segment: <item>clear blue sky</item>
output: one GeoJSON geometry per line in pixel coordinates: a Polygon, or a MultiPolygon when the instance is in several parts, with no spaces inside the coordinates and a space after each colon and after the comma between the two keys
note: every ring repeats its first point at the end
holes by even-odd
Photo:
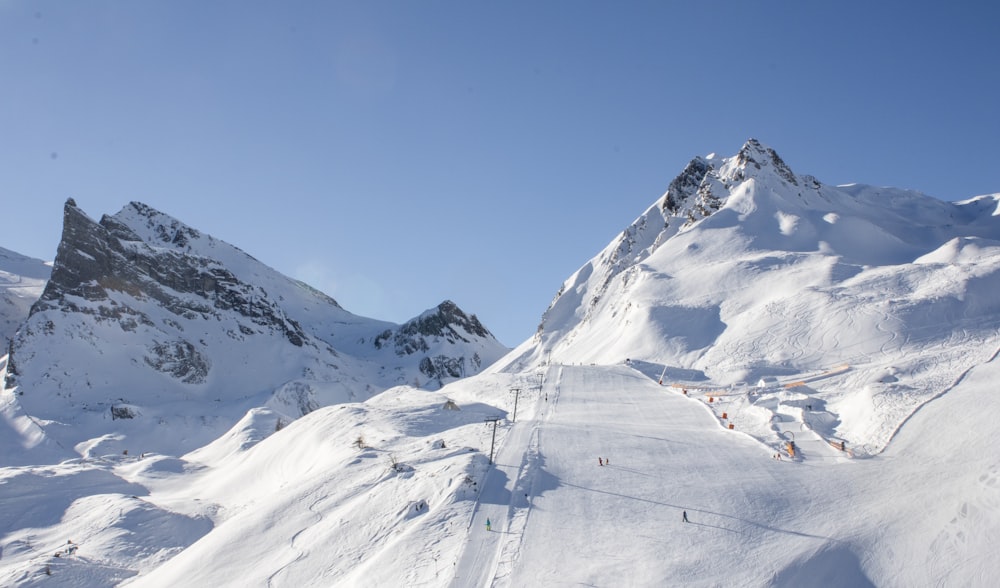
{"type": "Polygon", "coordinates": [[[995,2],[610,1],[461,1],[337,2],[0,0],[0,246],[44,260],[53,258],[60,237],[62,204],[70,196],[93,218],[115,213],[130,200],[139,200],[243,249],[278,270],[311,283],[357,314],[401,322],[449,298],[476,315],[508,346],[529,338],[560,284],[658,198],[691,157],[712,152],[729,157],[751,136],[775,148],[793,169],[832,184],[854,182],[912,188],[949,201],[1000,191],[1000,42],[1000,10],[995,2]]]}

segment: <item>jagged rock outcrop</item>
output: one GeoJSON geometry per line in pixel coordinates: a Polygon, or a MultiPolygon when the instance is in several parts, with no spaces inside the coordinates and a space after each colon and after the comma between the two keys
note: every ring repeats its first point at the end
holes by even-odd
{"type": "Polygon", "coordinates": [[[397,329],[387,329],[374,339],[374,345],[379,349],[392,349],[397,356],[404,356],[420,353],[427,354],[419,362],[418,369],[426,377],[441,384],[447,379],[461,378],[478,372],[483,366],[483,361],[478,350],[469,355],[430,354],[432,348],[439,348],[442,343],[454,344],[472,344],[476,341],[493,339],[492,334],[483,326],[475,315],[467,315],[453,301],[445,301],[436,307],[405,323],[397,329]]]}
{"type": "MultiPolygon", "coordinates": [[[[800,185],[796,176],[774,149],[763,145],[751,137],[734,157],[721,161],[711,161],[702,157],[695,157],[670,184],[667,191],[661,199],[660,207],[664,214],[667,227],[671,224],[671,217],[683,218],[685,227],[712,214],[721,208],[734,185],[749,179],[772,173],[782,180],[794,186],[800,185]]],[[[808,184],[817,189],[820,183],[810,176],[808,184]]]]}
{"type": "Polygon", "coordinates": [[[116,214],[94,222],[70,199],[64,206],[64,228],[50,279],[12,343],[5,386],[16,389],[25,411],[44,422],[103,418],[126,403],[133,417],[125,421],[183,422],[185,427],[228,426],[243,414],[237,406],[268,406],[289,420],[331,403],[362,400],[393,385],[416,383],[434,389],[450,380],[475,374],[508,351],[472,316],[448,301],[402,325],[352,315],[327,295],[267,267],[241,250],[194,229],[144,204],[132,202],[116,214]]]}
{"type": "Polygon", "coordinates": [[[374,341],[375,346],[380,349],[391,345],[397,355],[408,355],[429,349],[429,339],[446,341],[450,343],[469,342],[471,337],[492,338],[492,334],[481,324],[475,315],[467,315],[452,301],[444,301],[434,309],[430,310],[407,322],[397,329],[384,331],[374,341]]]}
{"type": "Polygon", "coordinates": [[[662,199],[661,208],[667,213],[675,215],[679,213],[683,203],[696,194],[706,175],[715,168],[703,157],[694,157],[685,168],[670,184],[662,199]]]}
{"type": "Polygon", "coordinates": [[[733,181],[740,181],[749,177],[752,172],[747,173],[751,166],[755,170],[760,170],[767,166],[771,167],[778,176],[789,183],[797,186],[799,183],[791,170],[772,148],[763,145],[755,139],[750,138],[736,156],[735,168],[729,177],[733,181]]]}
{"type": "Polygon", "coordinates": [[[148,225],[167,248],[156,248],[149,244],[118,218],[105,215],[98,224],[85,215],[70,198],[64,206],[64,227],[51,278],[32,312],[62,307],[77,312],[94,313],[98,320],[119,320],[126,331],[137,321],[150,324],[149,318],[136,309],[118,304],[100,304],[93,306],[74,302],[75,297],[94,304],[109,301],[108,290],[123,292],[139,300],[152,299],[175,315],[189,319],[218,318],[220,312],[234,312],[246,320],[240,331],[250,332],[259,327],[281,333],[292,345],[301,346],[306,336],[300,325],[285,315],[278,305],[260,288],[240,280],[218,261],[184,251],[191,238],[200,238],[201,234],[174,221],[170,227],[155,223],[158,213],[145,205],[133,202],[128,205],[135,214],[147,220],[148,225]]]}

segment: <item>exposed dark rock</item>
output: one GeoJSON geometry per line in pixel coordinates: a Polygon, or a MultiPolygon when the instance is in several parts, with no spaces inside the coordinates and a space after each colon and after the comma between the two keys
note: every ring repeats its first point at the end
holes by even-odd
{"type": "Polygon", "coordinates": [[[468,336],[493,338],[492,334],[481,324],[475,315],[467,315],[452,301],[444,301],[436,308],[402,325],[396,330],[386,330],[376,337],[374,343],[377,348],[382,349],[391,341],[397,355],[409,355],[420,352],[427,352],[430,348],[428,340],[443,340],[449,343],[469,342],[468,336]]]}
{"type": "MultiPolygon", "coordinates": [[[[771,165],[780,177],[791,184],[798,185],[795,175],[780,157],[772,148],[763,146],[757,139],[750,138],[737,155],[738,166],[747,171],[751,167],[759,171],[763,166],[771,165]]],[[[734,179],[744,179],[738,177],[734,179]]]]}
{"type": "MultiPolygon", "coordinates": [[[[64,228],[50,280],[32,312],[56,308],[79,312],[93,312],[91,306],[83,308],[71,299],[77,297],[90,302],[108,302],[108,291],[119,291],[139,299],[151,298],[173,313],[190,319],[218,317],[218,311],[235,311],[256,325],[282,333],[289,342],[297,346],[304,345],[305,333],[297,323],[284,315],[277,303],[270,300],[260,288],[243,282],[216,261],[173,249],[154,248],[145,243],[134,231],[113,217],[104,216],[99,224],[86,216],[70,198],[64,207],[64,228]]],[[[154,223],[154,217],[168,218],[141,203],[130,203],[132,207],[146,216],[155,233],[166,243],[182,246],[188,239],[200,237],[200,233],[171,219],[168,226],[154,223]]],[[[121,319],[126,315],[143,316],[139,312],[121,304],[108,304],[99,306],[99,314],[106,319],[121,319]]]]}
{"type": "Polygon", "coordinates": [[[210,369],[210,363],[198,351],[192,343],[185,341],[173,341],[166,343],[157,343],[150,349],[151,354],[144,357],[147,364],[156,369],[188,384],[196,384],[204,382],[210,369]]]}
{"type": "Polygon", "coordinates": [[[112,420],[125,419],[133,419],[140,415],[133,408],[128,406],[111,406],[110,410],[112,418],[112,420]]]}
{"type": "Polygon", "coordinates": [[[696,157],[689,162],[685,168],[670,184],[663,200],[662,207],[664,211],[673,214],[679,213],[684,203],[697,192],[705,177],[714,167],[702,157],[696,157]]]}
{"type": "Polygon", "coordinates": [[[429,378],[436,380],[441,383],[444,378],[461,378],[465,376],[465,358],[461,357],[455,358],[442,355],[431,357],[424,357],[419,364],[419,370],[429,378]]]}

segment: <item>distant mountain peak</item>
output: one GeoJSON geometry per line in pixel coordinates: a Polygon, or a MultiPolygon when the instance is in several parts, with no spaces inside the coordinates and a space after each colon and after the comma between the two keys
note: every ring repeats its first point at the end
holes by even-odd
{"type": "Polygon", "coordinates": [[[405,323],[395,330],[386,330],[374,340],[377,348],[383,348],[389,340],[393,341],[397,354],[402,355],[426,350],[428,346],[425,338],[443,339],[451,343],[468,342],[470,336],[493,339],[493,335],[483,326],[475,315],[467,315],[453,301],[447,300],[437,306],[424,312],[419,316],[405,323]]]}
{"type": "Polygon", "coordinates": [[[444,335],[446,330],[454,333],[455,327],[461,328],[466,333],[481,337],[492,337],[491,333],[483,326],[475,315],[469,315],[464,312],[453,301],[445,300],[432,311],[424,314],[421,318],[432,319],[424,324],[434,330],[433,325],[440,325],[439,333],[444,335]]]}
{"type": "Polygon", "coordinates": [[[482,325],[476,316],[466,314],[453,301],[447,300],[435,307],[426,311],[395,329],[386,329],[374,339],[376,349],[391,349],[399,357],[424,354],[417,367],[426,377],[443,385],[444,379],[464,377],[470,373],[479,371],[484,365],[483,355],[478,351],[473,351],[471,355],[453,356],[433,352],[443,344],[458,346],[476,346],[486,342],[496,343],[494,336],[482,325]]]}

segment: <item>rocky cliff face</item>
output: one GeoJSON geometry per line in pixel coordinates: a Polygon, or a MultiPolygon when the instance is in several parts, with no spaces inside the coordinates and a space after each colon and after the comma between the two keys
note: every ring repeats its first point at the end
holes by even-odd
{"type": "Polygon", "coordinates": [[[177,316],[189,319],[219,319],[222,313],[233,313],[249,324],[281,334],[293,345],[302,346],[306,334],[262,288],[241,280],[217,260],[192,252],[188,247],[191,239],[203,237],[197,231],[175,222],[173,228],[155,223],[156,211],[139,203],[128,204],[132,212],[149,222],[149,226],[160,239],[160,243],[147,243],[121,219],[105,215],[98,224],[86,216],[71,198],[64,207],[64,229],[51,278],[37,305],[36,312],[61,307],[80,312],[98,312],[103,320],[118,319],[131,315],[126,321],[141,320],[143,314],[135,309],[113,304],[74,305],[74,297],[90,303],[110,302],[109,290],[124,293],[139,301],[152,301],[177,316]]]}
{"type": "Polygon", "coordinates": [[[117,214],[94,222],[70,199],[64,206],[64,227],[51,277],[11,346],[5,386],[15,388],[26,412],[43,420],[93,420],[111,415],[116,423],[122,420],[189,421],[196,413],[201,420],[223,422],[242,416],[247,405],[270,405],[290,419],[330,403],[364,399],[392,385],[417,383],[434,388],[454,378],[472,375],[507,352],[479,322],[449,301],[402,325],[352,315],[328,296],[272,270],[239,249],[211,237],[141,203],[131,203],[117,214]]]}
{"type": "MultiPolygon", "coordinates": [[[[471,344],[475,341],[493,339],[492,335],[479,321],[475,315],[467,315],[453,302],[445,301],[437,307],[406,323],[397,329],[387,329],[376,338],[374,344],[378,349],[391,348],[399,356],[430,352],[432,342],[437,343],[443,342],[454,345],[471,344]]],[[[419,371],[427,378],[440,384],[448,379],[464,377],[479,372],[483,365],[483,360],[478,351],[473,351],[470,357],[456,356],[439,353],[431,355],[425,355],[418,364],[419,371]]]]}
{"type": "MultiPolygon", "coordinates": [[[[204,383],[213,362],[205,355],[205,348],[178,335],[184,330],[178,321],[222,321],[224,315],[235,322],[237,330],[243,335],[264,331],[279,335],[292,345],[302,347],[307,336],[299,324],[288,317],[263,289],[239,279],[220,262],[196,253],[183,251],[192,238],[200,238],[201,234],[176,222],[173,228],[151,222],[159,213],[139,202],[128,205],[133,214],[148,220],[161,241],[155,245],[145,241],[120,218],[105,216],[98,222],[93,221],[70,199],[65,203],[63,232],[50,280],[30,313],[54,316],[70,313],[85,316],[94,323],[113,324],[124,332],[136,332],[140,325],[159,334],[146,347],[142,360],[146,365],[189,384],[204,383]],[[153,319],[149,309],[165,310],[175,318],[153,319]]],[[[15,352],[7,377],[7,387],[16,385],[19,371],[15,352]]],[[[56,327],[51,317],[42,332],[53,332],[56,327]]]]}
{"type": "MultiPolygon", "coordinates": [[[[747,180],[771,174],[793,186],[799,186],[798,178],[774,150],[751,137],[734,157],[718,161],[696,156],[670,184],[667,191],[660,200],[660,206],[669,227],[672,217],[684,219],[684,226],[689,226],[693,223],[712,214],[721,208],[734,186],[747,180]]],[[[818,183],[811,176],[807,182],[818,188],[818,183]]]]}
{"type": "Polygon", "coordinates": [[[475,315],[466,315],[454,302],[446,301],[435,308],[393,330],[386,330],[375,339],[375,347],[382,348],[388,346],[390,342],[397,355],[407,355],[429,349],[428,338],[445,340],[450,343],[469,342],[471,338],[492,338],[492,334],[481,324],[475,315]]]}

